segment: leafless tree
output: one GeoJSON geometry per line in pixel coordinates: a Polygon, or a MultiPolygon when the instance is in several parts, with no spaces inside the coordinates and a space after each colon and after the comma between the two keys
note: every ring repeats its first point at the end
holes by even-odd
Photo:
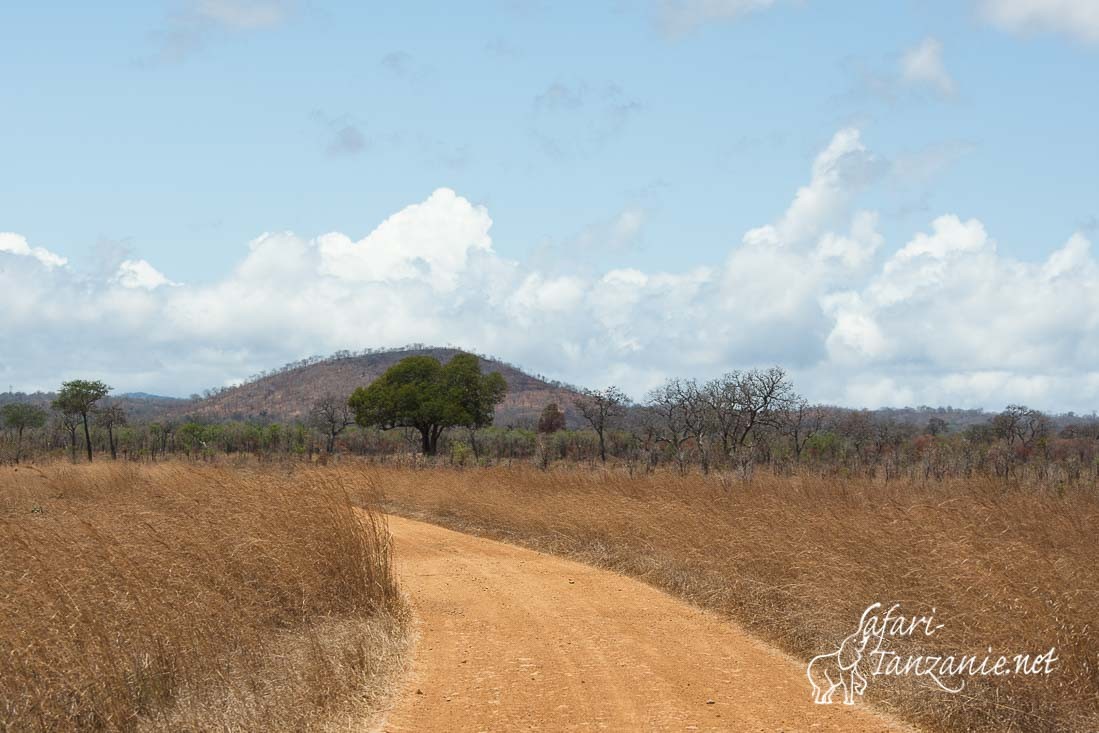
{"type": "Polygon", "coordinates": [[[685,471],[686,459],[684,448],[692,437],[686,394],[689,388],[687,383],[677,379],[669,379],[662,385],[651,391],[647,397],[646,405],[653,422],[653,434],[657,441],[671,447],[681,471],[685,471]]]}
{"type": "Polygon", "coordinates": [[[58,423],[69,435],[71,451],[71,462],[76,463],[76,451],[77,431],[82,423],[82,418],[79,412],[58,410],[58,423]]]}
{"type": "Polygon", "coordinates": [[[811,406],[805,399],[798,399],[783,411],[781,432],[790,438],[795,455],[795,460],[800,463],[802,454],[806,444],[811,437],[825,428],[827,417],[827,413],[825,409],[818,406],[811,406]]]}
{"type": "Polygon", "coordinates": [[[95,414],[96,425],[107,428],[109,448],[112,460],[117,460],[117,447],[115,437],[115,428],[126,424],[127,420],[125,410],[118,404],[111,402],[96,409],[95,414]]]}
{"type": "Polygon", "coordinates": [[[329,393],[316,400],[310,411],[310,423],[326,433],[326,453],[333,454],[336,439],[346,428],[355,423],[355,416],[354,412],[346,400],[339,398],[329,393]]]}
{"type": "Polygon", "coordinates": [[[585,390],[575,399],[574,403],[581,415],[591,426],[597,434],[599,443],[601,462],[606,463],[606,452],[605,433],[624,413],[629,401],[628,396],[615,386],[611,386],[603,390],[585,390]]]}
{"type": "Polygon", "coordinates": [[[755,369],[744,372],[731,372],[706,384],[700,391],[700,397],[708,403],[711,420],[721,440],[723,452],[727,456],[746,445],[753,433],[761,427],[781,429],[785,415],[800,400],[784,370],[778,367],[763,370],[755,369]]]}
{"type": "Polygon", "coordinates": [[[874,436],[874,426],[873,415],[869,410],[852,410],[844,413],[837,423],[837,431],[849,440],[856,454],[861,458],[865,447],[873,442],[874,436]]]}
{"type": "Polygon", "coordinates": [[[1051,431],[1051,423],[1048,417],[1041,412],[1022,405],[1007,405],[1007,408],[992,420],[993,429],[999,438],[1003,438],[1011,446],[1019,445],[1025,448],[1029,448],[1038,440],[1049,435],[1051,431]]]}

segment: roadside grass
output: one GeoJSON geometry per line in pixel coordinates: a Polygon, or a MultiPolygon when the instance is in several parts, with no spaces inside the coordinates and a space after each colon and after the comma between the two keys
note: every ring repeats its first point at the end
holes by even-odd
{"type": "Polygon", "coordinates": [[[942,692],[926,677],[873,677],[866,697],[883,710],[935,731],[1099,731],[1099,499],[1096,492],[1051,493],[974,479],[925,484],[757,474],[749,483],[724,475],[679,475],[671,472],[630,477],[625,471],[559,467],[544,472],[528,466],[457,469],[362,468],[347,463],[339,472],[363,474],[357,483],[374,487],[364,494],[395,513],[569,557],[634,576],[706,608],[721,612],[803,660],[832,650],[856,628],[862,611],[873,602],[898,603],[906,616],[931,614],[945,627],[931,635],[890,639],[888,649],[899,654],[1041,654],[1055,646],[1058,660],[1049,676],[969,676],[959,694],[942,692]]]}
{"type": "Polygon", "coordinates": [[[86,466],[0,468],[0,731],[359,730],[383,701],[392,672],[402,665],[407,614],[392,571],[389,536],[382,516],[353,508],[339,474],[250,468],[213,467],[173,463],[151,466],[104,463],[86,466]]]}

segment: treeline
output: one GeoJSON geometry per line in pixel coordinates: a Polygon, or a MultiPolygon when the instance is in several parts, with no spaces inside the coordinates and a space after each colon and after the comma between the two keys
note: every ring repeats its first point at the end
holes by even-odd
{"type": "Polygon", "coordinates": [[[523,426],[492,426],[492,407],[502,399],[504,386],[498,375],[482,375],[474,357],[461,355],[444,366],[428,356],[414,356],[397,363],[385,375],[352,396],[327,395],[316,401],[306,419],[290,422],[184,420],[132,422],[99,382],[66,382],[49,412],[27,404],[7,404],[1,409],[0,460],[68,454],[71,460],[101,452],[125,460],[156,460],[174,455],[206,460],[223,455],[284,456],[326,460],[331,456],[356,455],[381,459],[414,453],[457,464],[525,460],[547,468],[555,462],[614,462],[634,471],[651,471],[665,465],[681,472],[733,472],[747,479],[761,466],[782,472],[810,471],[840,475],[931,480],[981,475],[1065,484],[1099,480],[1099,421],[1093,416],[1055,420],[1039,411],[1015,404],[978,422],[972,412],[962,411],[964,425],[933,414],[922,424],[898,418],[899,411],[854,410],[807,403],[780,368],[732,372],[707,382],[671,378],[636,405],[618,388],[581,391],[573,404],[585,427],[569,430],[561,404],[547,404],[539,419],[523,426]]]}

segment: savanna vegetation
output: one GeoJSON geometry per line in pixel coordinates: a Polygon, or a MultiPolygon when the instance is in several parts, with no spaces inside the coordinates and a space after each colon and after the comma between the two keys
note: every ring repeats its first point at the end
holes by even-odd
{"type": "Polygon", "coordinates": [[[874,677],[865,696],[876,705],[933,731],[1099,731],[1099,589],[1094,568],[1099,567],[1099,497],[1094,490],[1009,486],[989,475],[933,481],[757,471],[753,474],[683,472],[666,468],[632,476],[624,466],[596,471],[559,464],[547,470],[516,464],[484,468],[412,470],[380,465],[368,469],[369,482],[383,492],[386,510],[577,559],[631,575],[735,620],[804,661],[831,650],[854,629],[863,610],[873,602],[900,603],[904,615],[932,614],[944,627],[931,638],[893,639],[889,648],[899,654],[1043,654],[1053,647],[1058,660],[1049,675],[966,677],[964,690],[953,695],[916,676],[874,677]]]}
{"type": "MultiPolygon", "coordinates": [[[[558,462],[619,464],[636,473],[670,466],[681,473],[735,472],[746,477],[759,469],[784,473],[938,481],[954,477],[988,476],[1012,484],[1040,483],[1053,488],[1094,484],[1099,477],[1099,417],[1049,414],[1014,404],[997,414],[955,409],[854,410],[807,403],[780,368],[732,372],[712,380],[671,379],[650,392],[641,403],[632,403],[620,389],[571,390],[568,402],[548,402],[526,418],[495,424],[508,387],[500,372],[481,373],[484,359],[456,352],[446,363],[420,353],[396,362],[373,381],[347,394],[326,391],[313,400],[303,418],[289,422],[272,421],[260,415],[238,420],[214,420],[208,417],[133,419],[123,399],[110,397],[104,383],[79,380],[63,384],[50,413],[25,399],[0,405],[0,461],[18,462],[28,456],[40,458],[97,454],[142,462],[176,456],[210,461],[218,456],[249,454],[265,459],[299,458],[310,460],[356,455],[384,462],[417,451],[435,462],[463,465],[531,461],[545,468],[558,462]]],[[[332,362],[342,367],[351,357],[332,362]]]]}
{"type": "Polygon", "coordinates": [[[380,515],[352,506],[344,476],[175,463],[148,465],[122,463],[69,466],[57,463],[42,467],[0,468],[0,731],[346,730],[363,728],[384,699],[389,678],[401,665],[406,613],[392,573],[388,532],[380,515]]]}
{"type": "MultiPolygon", "coordinates": [[[[1099,420],[1072,415],[1052,416],[1015,404],[996,414],[951,410],[866,411],[808,404],[780,368],[730,373],[711,381],[669,379],[635,405],[618,388],[573,391],[569,403],[543,404],[528,422],[492,425],[506,385],[498,373],[483,374],[476,358],[457,355],[446,363],[420,355],[399,362],[351,394],[324,393],[301,421],[134,420],[94,383],[79,384],[83,402],[58,398],[52,415],[30,405],[4,405],[1,452],[11,462],[118,457],[106,467],[23,469],[7,474],[5,530],[22,543],[4,547],[40,547],[47,578],[61,578],[67,567],[88,582],[87,599],[104,595],[112,615],[95,632],[62,632],[45,609],[69,602],[67,581],[37,583],[10,613],[45,618],[22,637],[12,624],[7,639],[48,639],[53,674],[75,664],[84,646],[106,656],[104,639],[120,639],[103,682],[57,682],[26,653],[10,677],[25,685],[7,715],[72,715],[75,723],[163,727],[181,720],[220,721],[215,715],[251,715],[286,727],[326,711],[351,709],[349,686],[317,672],[335,697],[294,705],[296,719],[267,706],[270,650],[255,640],[314,638],[332,619],[399,619],[391,579],[378,599],[341,606],[331,586],[315,587],[320,610],[306,614],[295,586],[318,558],[342,568],[328,545],[354,546],[344,489],[365,505],[383,499],[385,509],[605,566],[635,576],[734,619],[804,660],[835,646],[870,602],[899,603],[911,614],[933,612],[945,626],[933,643],[939,651],[1037,654],[1057,648],[1057,671],[1045,677],[974,677],[960,694],[944,693],[911,676],[876,680],[868,695],[880,705],[933,730],[1066,731],[1099,729],[1099,590],[1093,569],[1099,564],[1099,420]],[[189,593],[187,584],[218,589],[210,606],[232,618],[222,637],[157,635],[151,619],[120,631],[127,604],[168,587],[179,599],[189,593]],[[268,593],[254,583],[232,600],[218,600],[224,576],[244,582],[249,573],[224,558],[267,557],[268,545],[232,545],[257,520],[273,546],[288,541],[286,566],[294,579],[269,578],[279,590],[268,593]],[[202,652],[261,648],[217,663],[240,677],[229,702],[217,702],[202,652]],[[273,601],[272,624],[249,625],[233,603],[253,610],[273,601]],[[201,519],[191,538],[167,549],[156,539],[166,531],[182,535],[201,519]],[[165,582],[152,569],[163,564],[182,569],[165,582]],[[27,707],[41,683],[45,709],[27,707]],[[331,527],[306,519],[318,510],[331,527]],[[139,543],[121,553],[115,543],[139,543]]],[[[384,532],[367,522],[368,566],[389,578],[384,532]]],[[[214,618],[193,609],[169,622],[182,633],[214,618]]],[[[307,668],[320,670],[338,646],[315,642],[307,668]]],[[[313,684],[283,671],[287,688],[308,691],[313,684]]],[[[16,563],[3,582],[16,585],[29,575],[16,563]]],[[[388,665],[357,662],[353,676],[388,665]]]]}

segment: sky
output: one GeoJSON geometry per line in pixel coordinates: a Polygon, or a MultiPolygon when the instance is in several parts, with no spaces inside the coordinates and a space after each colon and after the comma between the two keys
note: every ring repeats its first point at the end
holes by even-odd
{"type": "Polygon", "coordinates": [[[141,2],[8,4],[0,14],[0,389],[49,390],[74,377],[102,378],[117,390],[186,396],[308,355],[421,342],[489,353],[549,377],[596,388],[616,383],[636,398],[670,376],[708,378],[731,370],[781,364],[809,400],[857,407],[947,405],[996,409],[1015,402],[1055,411],[1099,409],[1099,123],[1099,4],[1091,0],[639,0],[357,3],[316,0],[170,0],[141,2]]]}

